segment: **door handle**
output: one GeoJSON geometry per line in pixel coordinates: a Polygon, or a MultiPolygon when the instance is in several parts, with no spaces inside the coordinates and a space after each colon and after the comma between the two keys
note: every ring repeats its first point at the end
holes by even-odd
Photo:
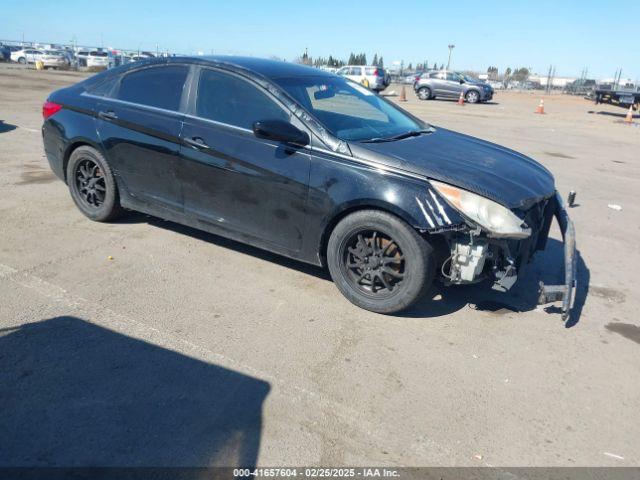
{"type": "Polygon", "coordinates": [[[206,143],[201,137],[194,137],[190,138],[185,138],[183,139],[186,144],[193,147],[197,149],[208,149],[210,148],[206,143]]]}
{"type": "Polygon", "coordinates": [[[105,120],[115,120],[119,117],[112,111],[99,111],[98,113],[98,117],[105,120]]]}

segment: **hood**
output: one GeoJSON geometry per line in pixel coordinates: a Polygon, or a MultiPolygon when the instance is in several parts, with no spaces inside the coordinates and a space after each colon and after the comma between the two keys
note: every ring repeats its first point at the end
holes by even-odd
{"type": "Polygon", "coordinates": [[[532,159],[513,150],[469,136],[441,128],[435,128],[434,132],[391,142],[371,143],[349,143],[354,156],[401,169],[436,180],[451,184],[489,198],[512,209],[526,209],[535,203],[554,194],[555,188],[553,176],[547,169],[532,159]]]}

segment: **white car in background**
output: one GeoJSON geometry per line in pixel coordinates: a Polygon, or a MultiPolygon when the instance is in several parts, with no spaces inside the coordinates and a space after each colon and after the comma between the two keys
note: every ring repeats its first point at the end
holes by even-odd
{"type": "Polygon", "coordinates": [[[343,76],[374,91],[379,92],[385,89],[389,85],[388,77],[384,69],[380,67],[372,66],[359,66],[349,65],[341,68],[336,72],[338,75],[343,76]]]}
{"type": "Polygon", "coordinates": [[[29,48],[18,50],[11,53],[11,59],[21,64],[35,64],[38,60],[42,62],[45,68],[62,68],[67,67],[69,63],[66,57],[61,52],[44,50],[40,50],[29,48]]]}
{"type": "Polygon", "coordinates": [[[42,51],[31,48],[22,48],[24,49],[16,50],[11,52],[11,60],[18,63],[23,64],[32,64],[39,60],[43,54],[42,51]]]}
{"type": "Polygon", "coordinates": [[[78,61],[78,66],[83,67],[100,67],[109,68],[113,66],[113,60],[109,52],[102,50],[82,50],[77,52],[76,57],[78,61]]]}

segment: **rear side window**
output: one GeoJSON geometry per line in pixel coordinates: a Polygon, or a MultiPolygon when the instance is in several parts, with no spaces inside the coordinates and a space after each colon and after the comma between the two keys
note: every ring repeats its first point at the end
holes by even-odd
{"type": "Polygon", "coordinates": [[[113,89],[117,81],[118,77],[113,75],[109,75],[95,81],[88,85],[85,89],[88,93],[97,96],[109,96],[113,89]]]}
{"type": "Polygon", "coordinates": [[[273,119],[289,120],[289,115],[263,92],[249,82],[232,75],[212,70],[206,69],[201,72],[198,87],[198,93],[196,105],[196,113],[200,117],[251,130],[254,121],[273,119]]]}
{"type": "Polygon", "coordinates": [[[116,98],[125,101],[168,110],[178,111],[184,86],[188,73],[188,66],[167,66],[144,69],[127,74],[121,79],[119,90],[116,98]]]}

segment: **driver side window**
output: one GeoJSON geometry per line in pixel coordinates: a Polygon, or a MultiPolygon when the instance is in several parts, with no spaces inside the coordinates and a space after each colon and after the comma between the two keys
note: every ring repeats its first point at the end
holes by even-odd
{"type": "Polygon", "coordinates": [[[255,121],[276,119],[289,121],[290,117],[279,105],[256,87],[247,81],[237,76],[210,69],[203,69],[200,75],[196,105],[196,114],[200,117],[222,123],[251,130],[255,121]]]}

